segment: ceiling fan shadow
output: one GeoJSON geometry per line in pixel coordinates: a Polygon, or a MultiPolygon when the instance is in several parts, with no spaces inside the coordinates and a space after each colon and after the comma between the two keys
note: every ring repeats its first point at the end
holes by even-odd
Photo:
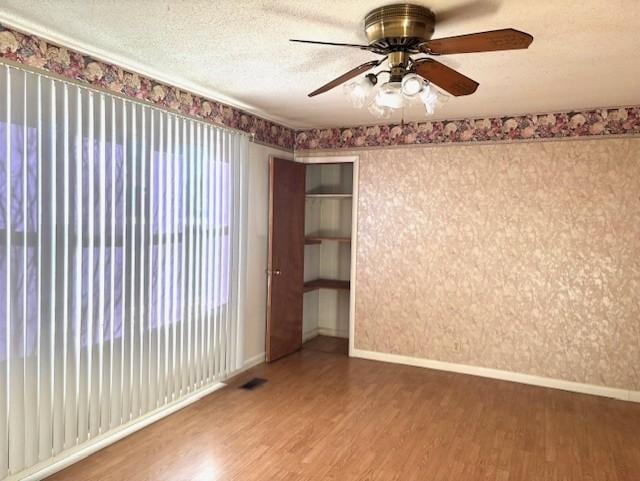
{"type": "Polygon", "coordinates": [[[502,0],[467,0],[467,1],[445,8],[441,10],[439,9],[435,11],[436,19],[436,25],[443,25],[449,22],[458,22],[466,20],[470,20],[483,17],[497,13],[500,9],[502,5],[502,0]]]}
{"type": "Polygon", "coordinates": [[[310,13],[308,9],[302,8],[297,9],[288,7],[281,5],[272,5],[268,7],[263,7],[263,10],[268,13],[291,18],[295,20],[315,23],[324,25],[349,32],[357,31],[362,26],[362,22],[355,22],[346,20],[346,19],[334,16],[316,13],[310,13]]]}
{"type": "Polygon", "coordinates": [[[298,72],[305,72],[312,71],[320,65],[326,66],[329,65],[334,65],[344,61],[344,57],[335,54],[337,53],[331,49],[318,49],[313,56],[306,57],[296,65],[298,72]]]}

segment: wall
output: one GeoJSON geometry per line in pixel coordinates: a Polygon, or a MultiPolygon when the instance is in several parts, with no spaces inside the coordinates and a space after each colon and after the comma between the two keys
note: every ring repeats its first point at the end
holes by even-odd
{"type": "Polygon", "coordinates": [[[355,344],[358,349],[497,369],[578,382],[640,391],[640,138],[612,139],[371,149],[360,151],[355,344]]]}
{"type": "Polygon", "coordinates": [[[247,266],[247,300],[246,313],[244,356],[247,365],[264,360],[265,346],[266,311],[266,280],[268,237],[268,218],[269,156],[273,155],[282,158],[292,158],[292,153],[251,142],[249,154],[250,161],[249,174],[249,208],[247,249],[248,253],[247,266]]]}

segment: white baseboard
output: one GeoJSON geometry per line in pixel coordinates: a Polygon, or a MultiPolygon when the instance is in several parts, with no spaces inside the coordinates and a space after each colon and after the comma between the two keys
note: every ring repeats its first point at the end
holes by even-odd
{"type": "Polygon", "coordinates": [[[304,343],[318,336],[324,336],[344,338],[348,338],[349,336],[347,330],[341,330],[328,328],[318,327],[305,332],[303,332],[302,341],[304,343]]]}
{"type": "Polygon", "coordinates": [[[348,338],[348,330],[335,329],[319,327],[317,331],[318,331],[318,335],[328,336],[333,337],[348,338]]]}
{"type": "Polygon", "coordinates": [[[617,399],[627,401],[640,402],[640,391],[635,391],[581,383],[494,369],[432,360],[394,354],[390,354],[358,349],[353,349],[351,357],[433,369],[477,376],[488,378],[556,389],[617,399]]]}
{"type": "Polygon", "coordinates": [[[304,332],[303,331],[302,339],[302,343],[304,343],[318,336],[319,335],[318,330],[319,329],[315,328],[308,331],[304,332]]]}
{"type": "Polygon", "coordinates": [[[266,357],[266,353],[262,351],[262,353],[245,360],[243,366],[240,370],[235,372],[234,375],[251,368],[255,366],[265,362],[266,357]]]}

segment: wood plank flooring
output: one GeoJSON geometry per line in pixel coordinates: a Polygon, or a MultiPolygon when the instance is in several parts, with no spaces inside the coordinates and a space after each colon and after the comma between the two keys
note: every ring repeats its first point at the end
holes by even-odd
{"type": "Polygon", "coordinates": [[[348,355],[349,344],[349,340],[345,338],[332,337],[328,336],[317,336],[305,343],[302,347],[306,350],[317,351],[326,353],[348,355]]]}
{"type": "Polygon", "coordinates": [[[353,359],[331,352],[331,342],[320,339],[301,351],[270,365],[261,365],[233,379],[229,386],[103,450],[50,478],[56,480],[206,480],[397,481],[640,481],[640,404],[625,402],[445,372],[353,359]],[[256,375],[269,381],[252,391],[240,390],[238,386],[256,375]]]}

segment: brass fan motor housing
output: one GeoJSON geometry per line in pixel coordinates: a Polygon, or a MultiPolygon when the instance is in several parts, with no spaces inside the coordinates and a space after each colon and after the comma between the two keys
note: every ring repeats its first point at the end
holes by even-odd
{"type": "Polygon", "coordinates": [[[390,51],[413,51],[422,43],[431,39],[434,32],[435,16],[431,10],[426,7],[404,3],[384,6],[374,9],[365,16],[365,32],[370,46],[390,51]]]}

